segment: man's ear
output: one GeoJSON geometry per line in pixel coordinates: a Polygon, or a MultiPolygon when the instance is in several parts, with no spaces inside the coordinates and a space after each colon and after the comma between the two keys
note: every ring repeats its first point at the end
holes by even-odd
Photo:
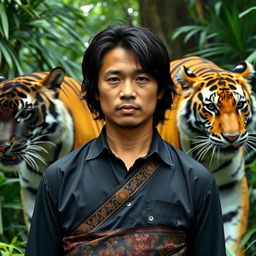
{"type": "Polygon", "coordinates": [[[99,92],[96,92],[95,95],[94,95],[96,100],[99,100],[99,92]]]}
{"type": "Polygon", "coordinates": [[[163,90],[159,90],[158,94],[157,99],[162,99],[164,92],[163,90]]]}

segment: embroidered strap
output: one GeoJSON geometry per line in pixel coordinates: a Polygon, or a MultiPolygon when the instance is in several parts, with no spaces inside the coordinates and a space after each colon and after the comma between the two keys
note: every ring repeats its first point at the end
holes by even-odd
{"type": "Polygon", "coordinates": [[[125,183],[118,191],[113,193],[104,203],[85,220],[71,235],[75,235],[86,234],[94,230],[99,226],[112,215],[118,209],[138,191],[142,187],[155,171],[159,165],[159,163],[155,163],[151,161],[147,161],[140,170],[125,183]]]}

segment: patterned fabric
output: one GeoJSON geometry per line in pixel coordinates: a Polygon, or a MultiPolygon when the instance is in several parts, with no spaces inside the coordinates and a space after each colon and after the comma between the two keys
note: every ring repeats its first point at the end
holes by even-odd
{"type": "Polygon", "coordinates": [[[114,214],[114,212],[118,209],[130,198],[135,195],[138,191],[148,180],[157,168],[160,163],[155,163],[151,161],[147,161],[138,172],[134,175],[120,188],[111,195],[107,200],[83,222],[72,234],[73,235],[85,234],[91,232],[101,225],[107,219],[114,214]]]}
{"type": "Polygon", "coordinates": [[[186,241],[185,243],[186,236],[184,232],[180,230],[177,230],[166,227],[145,227],[143,228],[135,228],[127,230],[118,230],[110,232],[98,232],[87,234],[67,237],[63,239],[63,245],[65,253],[65,256],[117,256],[121,255],[132,256],[137,256],[173,255],[178,256],[185,255],[186,251],[186,241]]]}

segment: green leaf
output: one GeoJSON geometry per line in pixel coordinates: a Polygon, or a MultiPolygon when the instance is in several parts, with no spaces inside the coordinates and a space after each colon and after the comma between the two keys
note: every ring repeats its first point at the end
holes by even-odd
{"type": "Polygon", "coordinates": [[[172,36],[173,41],[175,39],[179,36],[184,33],[187,33],[193,31],[199,32],[202,28],[201,26],[189,25],[188,26],[184,26],[180,27],[174,31],[173,35],[172,36]]]}
{"type": "MultiPolygon", "coordinates": [[[[24,72],[23,73],[23,68],[21,67],[19,59],[18,59],[11,48],[7,48],[7,49],[9,52],[9,53],[11,56],[15,64],[15,66],[17,69],[19,74],[23,74],[24,72]]],[[[12,181],[15,182],[17,181],[12,181]]]]}
{"type": "Polygon", "coordinates": [[[0,41],[0,50],[1,50],[4,57],[10,69],[14,68],[13,67],[13,64],[12,59],[7,49],[9,47],[5,45],[4,46],[3,42],[0,41]]]}
{"type": "Polygon", "coordinates": [[[3,37],[4,35],[7,40],[9,37],[9,25],[7,16],[5,10],[4,6],[1,2],[0,4],[0,13],[1,21],[3,32],[3,37]]]}
{"type": "Polygon", "coordinates": [[[11,244],[7,244],[2,242],[0,242],[0,248],[5,249],[7,249],[8,247],[9,252],[13,252],[11,251],[16,250],[18,252],[22,253],[22,250],[15,246],[11,244]]]}
{"type": "Polygon", "coordinates": [[[252,52],[246,59],[246,61],[250,62],[251,63],[256,62],[256,50],[252,52]]]}
{"type": "Polygon", "coordinates": [[[226,248],[226,252],[227,256],[236,256],[235,252],[231,250],[227,245],[226,248]]]}
{"type": "Polygon", "coordinates": [[[1,197],[0,199],[0,234],[3,234],[3,225],[2,212],[1,197]]]}
{"type": "MultiPolygon", "coordinates": [[[[239,245],[238,249],[236,250],[238,251],[243,247],[244,247],[247,242],[248,244],[248,242],[253,235],[256,234],[256,228],[255,228],[253,229],[252,229],[248,231],[247,231],[240,244],[239,245]]],[[[253,241],[254,244],[256,241],[253,241]]]]}
{"type": "Polygon", "coordinates": [[[18,183],[19,181],[19,179],[17,178],[8,178],[10,179],[5,179],[3,183],[2,181],[0,184],[0,188],[6,185],[13,184],[14,183],[18,183]]]}
{"type": "Polygon", "coordinates": [[[240,13],[239,16],[240,19],[251,12],[256,10],[256,6],[252,6],[254,7],[249,8],[246,10],[240,13]]]}

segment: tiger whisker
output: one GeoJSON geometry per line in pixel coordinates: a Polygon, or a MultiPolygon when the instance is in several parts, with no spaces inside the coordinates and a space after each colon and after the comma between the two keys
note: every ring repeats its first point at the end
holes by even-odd
{"type": "Polygon", "coordinates": [[[212,145],[210,144],[207,145],[209,146],[205,148],[203,152],[202,151],[199,157],[198,156],[198,161],[199,161],[203,160],[205,156],[209,151],[212,147],[212,145]]]}
{"type": "Polygon", "coordinates": [[[200,141],[204,141],[208,139],[208,137],[199,136],[195,138],[190,138],[189,140],[194,142],[192,143],[200,141]],[[201,137],[201,138],[200,139],[200,137],[201,137]]]}
{"type": "Polygon", "coordinates": [[[192,153],[196,152],[196,155],[193,157],[197,158],[200,153],[208,147],[208,143],[203,143],[205,144],[201,144],[194,147],[187,151],[186,153],[192,153]]]}
{"type": "Polygon", "coordinates": [[[37,137],[33,137],[32,140],[32,141],[36,141],[40,140],[40,139],[45,137],[47,135],[42,134],[41,135],[37,135],[37,137]]]}
{"type": "Polygon", "coordinates": [[[39,169],[38,166],[33,158],[29,155],[24,154],[23,157],[24,161],[30,166],[34,169],[37,170],[39,169]]]}
{"type": "Polygon", "coordinates": [[[203,153],[206,152],[209,150],[209,145],[210,144],[206,143],[203,145],[202,146],[199,150],[195,156],[195,160],[196,158],[199,162],[202,158],[202,156],[206,155],[203,153]]]}
{"type": "Polygon", "coordinates": [[[31,144],[37,145],[38,144],[48,144],[53,146],[56,147],[56,144],[50,141],[31,141],[31,144]]]}
{"type": "Polygon", "coordinates": [[[256,132],[254,131],[250,131],[252,130],[248,131],[248,134],[251,135],[256,135],[256,132]]]}
{"type": "Polygon", "coordinates": [[[191,140],[192,142],[192,144],[196,144],[205,143],[207,142],[208,138],[204,139],[194,140],[196,139],[191,140]]]}
{"type": "Polygon", "coordinates": [[[217,148],[217,147],[215,144],[213,147],[212,154],[211,154],[209,166],[211,166],[213,158],[214,158],[215,152],[217,148]]]}
{"type": "Polygon", "coordinates": [[[205,142],[204,140],[204,142],[197,145],[196,145],[189,150],[185,152],[188,153],[193,152],[199,148],[204,147],[202,146],[208,145],[208,142],[205,142]]]}
{"type": "Polygon", "coordinates": [[[218,148],[217,161],[218,162],[219,162],[220,156],[220,148],[218,148]]]}
{"type": "Polygon", "coordinates": [[[255,138],[253,137],[249,137],[248,140],[251,141],[256,142],[256,136],[255,138]]]}
{"type": "Polygon", "coordinates": [[[249,153],[249,149],[247,145],[245,144],[243,147],[245,151],[246,155],[247,154],[249,153]]]}
{"type": "Polygon", "coordinates": [[[42,162],[42,163],[47,164],[47,163],[44,158],[37,154],[36,152],[32,151],[27,151],[27,154],[32,157],[36,158],[42,162]]]}
{"type": "Polygon", "coordinates": [[[48,153],[48,151],[44,148],[42,146],[34,145],[30,145],[30,149],[36,151],[42,151],[46,153],[48,153]]]}
{"type": "Polygon", "coordinates": [[[205,139],[209,137],[210,136],[201,135],[199,135],[195,138],[204,139],[205,139]]]}
{"type": "Polygon", "coordinates": [[[250,142],[247,142],[246,146],[247,145],[248,146],[255,151],[256,151],[256,148],[253,144],[252,146],[250,142]]]}
{"type": "Polygon", "coordinates": [[[40,135],[36,137],[31,140],[31,144],[52,144],[50,145],[55,146],[57,145],[53,142],[48,140],[42,140],[40,139],[45,137],[45,135],[40,135]]]}

